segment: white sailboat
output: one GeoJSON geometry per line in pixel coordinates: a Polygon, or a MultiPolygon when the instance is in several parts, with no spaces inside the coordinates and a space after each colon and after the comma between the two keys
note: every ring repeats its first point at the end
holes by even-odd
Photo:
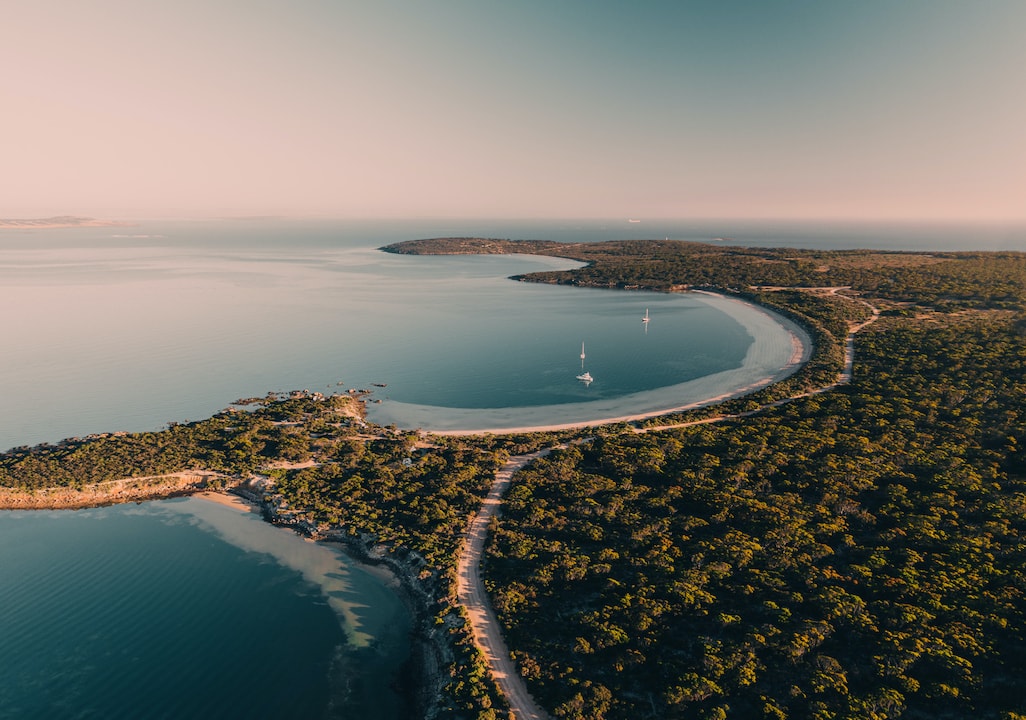
{"type": "Polygon", "coordinates": [[[647,323],[650,321],[649,314],[649,310],[647,307],[643,319],[643,323],[647,323]]]}
{"type": "Polygon", "coordinates": [[[594,380],[593,379],[589,372],[584,370],[585,350],[584,343],[582,340],[582,347],[580,356],[582,373],[575,377],[576,379],[582,381],[587,385],[594,380]]]}

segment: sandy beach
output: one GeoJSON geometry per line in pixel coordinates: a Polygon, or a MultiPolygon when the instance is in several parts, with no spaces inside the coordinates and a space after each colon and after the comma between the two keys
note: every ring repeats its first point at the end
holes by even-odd
{"type": "Polygon", "coordinates": [[[752,303],[710,292],[695,292],[702,300],[720,310],[742,325],[753,340],[740,367],[670,386],[609,399],[570,404],[482,409],[445,408],[390,401],[369,408],[369,419],[378,424],[420,429],[442,435],[495,434],[565,430],[619,422],[635,421],[710,405],[750,393],[786,378],[798,370],[812,355],[812,342],[807,332],[790,319],[752,303]]]}
{"type": "Polygon", "coordinates": [[[244,513],[253,513],[260,514],[261,510],[258,504],[246,500],[236,495],[225,492],[215,491],[204,491],[193,494],[192,497],[198,498],[224,506],[230,507],[244,513]]]}

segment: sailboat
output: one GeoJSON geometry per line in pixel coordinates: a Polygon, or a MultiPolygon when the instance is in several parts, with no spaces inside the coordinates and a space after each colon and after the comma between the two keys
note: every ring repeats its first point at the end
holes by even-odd
{"type": "Polygon", "coordinates": [[[580,357],[581,359],[581,365],[582,373],[576,376],[576,379],[582,381],[587,385],[594,380],[593,379],[589,372],[584,370],[585,350],[584,343],[582,340],[582,345],[580,357]]]}
{"type": "Polygon", "coordinates": [[[643,319],[643,323],[647,323],[650,321],[649,314],[649,310],[647,307],[643,319]]]}

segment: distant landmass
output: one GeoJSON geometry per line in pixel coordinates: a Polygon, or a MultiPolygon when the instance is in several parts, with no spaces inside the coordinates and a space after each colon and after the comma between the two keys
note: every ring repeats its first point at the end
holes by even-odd
{"type": "Polygon", "coordinates": [[[75,216],[55,216],[47,218],[25,219],[0,219],[0,228],[27,229],[42,229],[80,227],[105,227],[130,226],[130,223],[75,216]]]}

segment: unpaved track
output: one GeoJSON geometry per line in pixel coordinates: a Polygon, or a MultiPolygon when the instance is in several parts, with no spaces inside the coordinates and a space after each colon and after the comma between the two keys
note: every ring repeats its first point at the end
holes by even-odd
{"type": "Polygon", "coordinates": [[[509,487],[513,474],[531,461],[548,453],[548,449],[530,454],[513,457],[497,472],[489,494],[468,528],[458,563],[457,595],[460,604],[467,610],[475,642],[482,651],[494,678],[518,720],[548,720],[549,715],[535,703],[516,668],[503,638],[499,624],[485,591],[480,571],[480,566],[490,521],[498,512],[502,496],[509,487]]]}

